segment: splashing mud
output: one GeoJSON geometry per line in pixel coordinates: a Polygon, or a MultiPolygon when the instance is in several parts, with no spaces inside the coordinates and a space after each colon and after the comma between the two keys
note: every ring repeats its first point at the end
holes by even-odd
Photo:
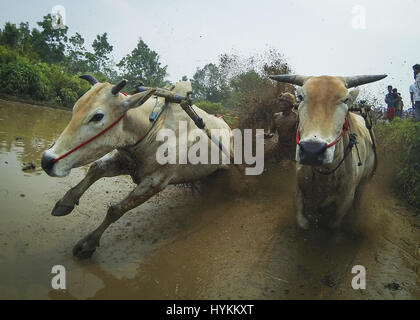
{"type": "Polygon", "coordinates": [[[293,199],[294,191],[294,167],[292,162],[283,162],[268,169],[265,175],[256,179],[252,193],[242,197],[234,194],[198,193],[189,188],[170,187],[141,206],[131,211],[107,230],[96,253],[91,260],[81,262],[73,258],[71,252],[73,245],[101,222],[110,203],[116,202],[129,192],[133,185],[128,177],[106,178],[96,183],[82,198],[74,213],[65,217],[52,217],[50,213],[56,201],[85,175],[86,167],[75,170],[66,178],[50,178],[40,170],[40,154],[55,140],[70,118],[69,112],[0,100],[0,298],[79,299],[87,298],[96,299],[118,298],[135,299],[402,299],[420,299],[419,266],[420,218],[391,195],[388,185],[388,175],[383,162],[373,181],[368,185],[357,206],[346,218],[341,234],[333,236],[317,233],[303,233],[296,228],[293,199]],[[65,266],[67,273],[67,291],[58,291],[51,289],[51,267],[59,264],[65,266]],[[363,265],[367,271],[367,290],[357,291],[351,287],[353,265],[363,265]],[[36,169],[21,171],[24,164],[35,163],[36,169]]]}

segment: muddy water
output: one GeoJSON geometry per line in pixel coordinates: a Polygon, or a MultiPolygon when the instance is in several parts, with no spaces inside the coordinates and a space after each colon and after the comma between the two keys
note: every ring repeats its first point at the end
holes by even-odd
{"type": "Polygon", "coordinates": [[[107,230],[101,242],[101,246],[91,260],[80,262],[72,257],[71,251],[74,244],[101,222],[110,203],[116,202],[129,192],[133,185],[128,177],[107,178],[96,183],[82,198],[79,205],[71,215],[64,217],[52,217],[49,212],[67,189],[77,183],[86,171],[86,167],[75,170],[67,178],[50,178],[40,170],[40,155],[56,138],[71,117],[66,111],[0,101],[0,298],[81,299],[123,298],[134,299],[350,299],[420,299],[419,247],[420,243],[420,218],[393,197],[387,187],[387,174],[382,168],[360,198],[360,203],[347,218],[342,232],[332,237],[322,233],[302,233],[296,228],[293,204],[294,175],[292,163],[283,163],[270,169],[265,176],[259,178],[253,196],[222,195],[216,191],[209,194],[201,194],[182,187],[170,187],[143,205],[131,211],[107,230]],[[58,291],[51,289],[51,267],[62,264],[67,270],[67,291],[58,291]],[[367,271],[366,290],[358,291],[351,289],[353,265],[364,265],[367,271]],[[23,172],[22,165],[33,161],[37,169],[23,172]]]}

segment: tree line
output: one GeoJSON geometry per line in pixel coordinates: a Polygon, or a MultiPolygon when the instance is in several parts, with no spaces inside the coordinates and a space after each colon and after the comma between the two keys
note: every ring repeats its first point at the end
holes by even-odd
{"type": "MultiPolygon", "coordinates": [[[[169,85],[167,67],[161,63],[159,54],[153,50],[140,38],[135,48],[117,63],[112,56],[113,46],[109,43],[107,33],[98,34],[91,44],[92,51],[87,50],[85,39],[77,32],[73,35],[68,35],[68,27],[54,28],[54,18],[48,13],[41,21],[37,22],[37,27],[31,29],[28,23],[15,24],[7,22],[0,31],[0,92],[40,101],[46,101],[53,104],[69,107],[90,87],[78,78],[80,74],[91,73],[101,81],[107,81],[114,83],[125,77],[131,86],[141,82],[149,86],[165,87],[169,85]]],[[[270,50],[264,54],[246,58],[233,54],[222,54],[217,61],[198,68],[190,80],[192,84],[194,96],[200,106],[210,113],[229,113],[229,110],[237,110],[246,107],[251,100],[261,96],[261,90],[278,86],[267,79],[267,74],[276,73],[289,73],[291,68],[277,50],[270,50]]],[[[181,80],[188,80],[188,76],[183,76],[181,80]]]]}

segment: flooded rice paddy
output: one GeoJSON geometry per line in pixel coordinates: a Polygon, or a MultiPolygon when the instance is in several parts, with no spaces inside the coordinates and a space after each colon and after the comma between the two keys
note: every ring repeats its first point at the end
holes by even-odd
{"type": "Polygon", "coordinates": [[[302,233],[296,226],[293,199],[295,181],[293,163],[285,162],[271,168],[264,176],[257,178],[255,192],[244,196],[196,192],[192,189],[180,186],[171,186],[141,206],[132,210],[108,229],[101,240],[101,245],[90,260],[80,261],[74,258],[71,252],[74,244],[97,226],[102,220],[109,205],[122,199],[134,186],[129,177],[105,178],[94,184],[85,194],[72,214],[64,217],[53,217],[50,213],[56,202],[84,176],[87,168],[74,169],[67,178],[50,178],[40,168],[41,153],[51,145],[70,119],[71,114],[67,111],[0,100],[0,299],[7,299],[226,299],[420,299],[420,217],[393,196],[388,187],[388,173],[381,166],[374,180],[368,185],[357,206],[346,218],[342,232],[334,237],[324,233],[302,233]],[[54,265],[63,265],[67,272],[67,289],[62,292],[51,288],[51,270],[54,265]],[[364,265],[367,273],[366,290],[354,290],[350,284],[354,275],[350,272],[355,265],[364,265]],[[23,167],[32,161],[36,168],[22,171],[23,167]]]}

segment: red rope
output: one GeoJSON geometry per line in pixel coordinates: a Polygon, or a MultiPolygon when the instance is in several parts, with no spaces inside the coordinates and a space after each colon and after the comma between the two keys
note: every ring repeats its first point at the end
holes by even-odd
{"type": "MultiPolygon", "coordinates": [[[[122,115],[115,121],[109,126],[99,133],[93,137],[74,148],[67,152],[61,156],[55,159],[54,159],[53,163],[55,163],[71,154],[72,153],[81,148],[87,144],[94,140],[105,133],[118,123],[118,122],[122,120],[122,118],[127,114],[125,113],[122,115]]],[[[120,93],[126,96],[128,95],[126,93],[121,91],[120,93]]],[[[53,143],[50,148],[52,148],[53,147],[55,143],[53,143]]]]}
{"type": "Polygon", "coordinates": [[[81,144],[67,152],[61,156],[55,159],[54,159],[53,163],[55,163],[71,154],[72,153],[81,148],[87,144],[94,140],[105,133],[117,124],[126,114],[125,112],[123,115],[122,115],[115,121],[109,126],[99,133],[81,144]]]}
{"type": "MultiPolygon", "coordinates": [[[[333,146],[339,142],[348,130],[349,128],[349,121],[347,116],[345,119],[345,122],[343,126],[343,129],[340,135],[332,142],[325,147],[328,148],[329,148],[333,146]]],[[[299,130],[297,130],[296,135],[296,141],[297,145],[300,145],[300,135],[299,130]]]]}

